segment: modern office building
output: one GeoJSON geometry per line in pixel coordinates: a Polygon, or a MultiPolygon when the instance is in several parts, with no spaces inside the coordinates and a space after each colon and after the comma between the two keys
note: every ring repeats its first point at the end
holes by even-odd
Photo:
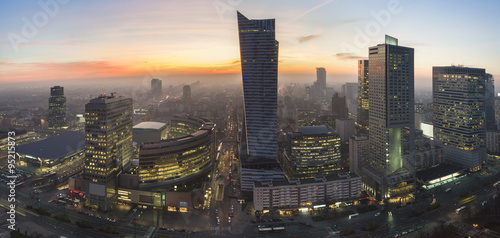
{"type": "Polygon", "coordinates": [[[500,131],[487,131],[486,134],[486,145],[488,154],[500,155],[500,131]]]}
{"type": "Polygon", "coordinates": [[[253,196],[254,207],[256,211],[291,210],[295,210],[299,209],[308,211],[309,209],[329,207],[338,202],[342,202],[356,199],[361,194],[361,178],[357,175],[353,173],[340,173],[333,176],[323,176],[319,175],[308,179],[300,179],[294,178],[282,181],[267,181],[255,182],[253,196]]]}
{"type": "Polygon", "coordinates": [[[271,178],[284,178],[283,172],[278,162],[278,147],[277,140],[278,128],[277,119],[278,47],[279,43],[275,38],[275,19],[251,20],[237,11],[241,62],[244,103],[244,109],[242,131],[240,147],[240,180],[242,192],[252,192],[253,182],[271,178]]]}
{"type": "Polygon", "coordinates": [[[277,159],[277,115],[278,49],[278,42],[275,38],[275,19],[251,20],[238,12],[238,23],[241,61],[243,84],[244,104],[243,133],[241,146],[244,153],[251,156],[277,159]]]}
{"type": "Polygon", "coordinates": [[[298,178],[302,179],[311,178],[317,175],[321,175],[328,176],[333,175],[339,172],[341,168],[341,147],[340,138],[336,133],[329,131],[325,125],[321,126],[300,127],[298,131],[289,134],[286,152],[283,156],[282,165],[288,178],[298,178]]]}
{"type": "Polygon", "coordinates": [[[151,81],[151,92],[153,97],[159,98],[161,96],[162,92],[162,80],[161,80],[157,78],[153,78],[151,81]]]}
{"type": "Polygon", "coordinates": [[[497,127],[495,117],[495,90],[493,76],[490,74],[486,74],[486,78],[485,97],[485,116],[486,130],[489,131],[493,131],[497,130],[497,127]]]}
{"type": "Polygon", "coordinates": [[[348,118],[348,109],[346,105],[346,97],[339,97],[338,92],[337,94],[336,92],[332,98],[332,114],[336,114],[337,116],[337,118],[348,118]]]}
{"type": "Polygon", "coordinates": [[[182,99],[185,104],[187,104],[191,103],[192,98],[191,97],[191,87],[188,85],[184,85],[183,88],[183,92],[182,99]]]}
{"type": "Polygon", "coordinates": [[[495,109],[495,119],[497,126],[497,130],[500,130],[500,93],[495,97],[494,101],[495,109]]]}
{"type": "Polygon", "coordinates": [[[297,108],[296,111],[295,116],[296,114],[296,126],[297,128],[305,126],[313,126],[318,124],[317,119],[318,116],[315,110],[311,109],[307,109],[297,108]]]}
{"type": "Polygon", "coordinates": [[[358,88],[357,111],[357,123],[359,130],[357,134],[364,134],[368,132],[369,124],[369,60],[358,60],[358,88]]]}
{"type": "Polygon", "coordinates": [[[139,182],[139,188],[149,188],[170,185],[184,181],[202,174],[208,171],[213,165],[215,158],[215,145],[216,141],[215,137],[216,133],[214,123],[206,119],[187,115],[185,116],[178,116],[174,119],[178,122],[171,122],[171,128],[174,129],[180,124],[188,122],[192,125],[197,124],[196,131],[189,131],[183,130],[185,134],[181,135],[177,131],[177,137],[165,140],[161,140],[141,143],[139,154],[139,164],[138,168],[139,182]]]}
{"type": "Polygon", "coordinates": [[[325,99],[326,93],[326,72],[325,68],[321,67],[318,67],[317,69],[316,67],[317,79],[313,86],[314,94],[315,94],[314,97],[316,99],[321,100],[325,99]]]}
{"type": "Polygon", "coordinates": [[[85,196],[88,206],[98,209],[106,211],[113,207],[116,197],[117,176],[125,169],[129,167],[131,163],[133,150],[132,143],[132,130],[133,126],[132,121],[133,114],[132,99],[123,97],[118,97],[113,94],[110,96],[102,95],[91,100],[85,106],[85,161],[84,176],[88,183],[85,196]]]}
{"type": "Polygon", "coordinates": [[[370,143],[369,158],[362,162],[366,166],[363,170],[365,182],[365,189],[379,200],[398,201],[400,197],[405,197],[415,190],[414,167],[404,167],[404,155],[403,142],[405,138],[410,142],[409,151],[409,163],[411,166],[414,158],[414,139],[415,133],[414,110],[414,49],[398,45],[398,39],[386,35],[385,43],[369,48],[369,81],[370,85],[369,100],[369,137],[370,143]]]}
{"type": "Polygon", "coordinates": [[[346,102],[346,106],[348,109],[348,113],[350,116],[355,118],[357,114],[357,109],[358,89],[358,83],[346,83],[342,85],[342,93],[345,98],[346,102]]]}
{"type": "Polygon", "coordinates": [[[359,165],[361,164],[363,160],[365,160],[370,157],[369,156],[369,141],[367,136],[351,136],[349,139],[349,172],[354,173],[360,174],[359,169],[360,169],[359,165]]]}
{"type": "Polygon", "coordinates": [[[59,129],[67,127],[66,110],[66,98],[64,95],[64,87],[55,86],[51,88],[51,95],[49,99],[49,108],[48,121],[48,125],[50,129],[59,129]]]}
{"type": "Polygon", "coordinates": [[[342,144],[346,144],[349,142],[349,138],[353,135],[355,134],[355,119],[344,118],[342,119],[336,119],[335,125],[335,129],[337,132],[341,139],[342,144]]]}
{"type": "Polygon", "coordinates": [[[434,139],[443,145],[444,159],[450,161],[454,162],[466,167],[471,171],[476,171],[480,169],[487,158],[486,147],[485,102],[485,98],[486,76],[485,69],[451,66],[439,66],[433,67],[433,104],[434,108],[433,113],[434,139]]]}

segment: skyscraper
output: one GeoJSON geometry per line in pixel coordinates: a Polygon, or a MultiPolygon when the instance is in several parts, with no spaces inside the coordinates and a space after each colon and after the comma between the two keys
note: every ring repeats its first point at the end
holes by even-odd
{"type": "Polygon", "coordinates": [[[319,68],[316,68],[317,74],[317,80],[315,85],[317,89],[317,97],[320,99],[324,99],[326,95],[326,72],[325,68],[321,67],[317,67],[319,68]]]}
{"type": "Polygon", "coordinates": [[[346,97],[339,97],[338,93],[335,93],[333,97],[332,98],[332,114],[333,114],[337,115],[337,119],[343,119],[348,118],[348,109],[346,105],[346,97]]]}
{"type": "Polygon", "coordinates": [[[495,117],[495,92],[493,76],[490,74],[486,74],[485,101],[485,115],[486,130],[489,131],[493,131],[497,129],[497,127],[495,117]]]}
{"type": "Polygon", "coordinates": [[[434,137],[436,141],[443,144],[443,149],[444,159],[455,162],[464,166],[468,167],[471,171],[475,171],[481,168],[483,162],[486,161],[486,151],[485,98],[486,76],[485,69],[461,67],[450,66],[438,67],[433,67],[433,115],[434,137]]]}
{"type": "Polygon", "coordinates": [[[250,20],[238,12],[238,20],[240,47],[244,100],[244,119],[242,142],[242,146],[246,154],[253,156],[277,159],[277,104],[278,42],[275,38],[275,19],[254,20],[250,20]]]}
{"type": "Polygon", "coordinates": [[[398,45],[398,39],[386,35],[385,43],[369,48],[369,81],[370,85],[369,100],[369,139],[370,143],[369,154],[369,160],[365,160],[365,164],[369,167],[371,179],[368,183],[370,187],[369,191],[379,199],[391,199],[403,196],[408,193],[414,191],[414,169],[403,167],[404,150],[403,141],[406,134],[410,143],[409,148],[410,166],[414,156],[414,146],[413,142],[415,130],[414,115],[414,49],[398,45]]]}
{"type": "Polygon", "coordinates": [[[278,163],[277,129],[277,102],[278,42],[275,38],[275,19],[251,20],[237,11],[241,62],[244,103],[244,112],[240,150],[240,179],[242,192],[251,192],[255,181],[284,178],[284,174],[278,163]]]}
{"type": "Polygon", "coordinates": [[[358,88],[357,111],[357,124],[359,129],[357,134],[362,134],[368,132],[369,124],[369,60],[359,60],[358,67],[358,88]]]}
{"type": "Polygon", "coordinates": [[[153,78],[151,81],[151,92],[153,96],[154,97],[159,98],[161,96],[162,92],[162,80],[161,80],[157,78],[153,78]]]}
{"type": "Polygon", "coordinates": [[[98,208],[105,211],[111,208],[116,198],[116,178],[118,173],[125,169],[131,164],[132,156],[132,118],[133,114],[132,103],[132,98],[117,97],[112,94],[111,96],[102,95],[91,100],[85,106],[85,164],[84,175],[88,183],[85,197],[88,205],[94,208],[98,208]]]}
{"type": "Polygon", "coordinates": [[[59,129],[63,127],[67,126],[66,115],[66,99],[64,95],[64,87],[56,86],[51,88],[51,95],[49,99],[49,109],[48,122],[49,128],[54,129],[59,129]]]}

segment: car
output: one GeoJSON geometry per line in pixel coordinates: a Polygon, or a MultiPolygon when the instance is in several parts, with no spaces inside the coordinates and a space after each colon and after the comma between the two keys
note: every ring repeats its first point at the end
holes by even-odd
{"type": "Polygon", "coordinates": [[[78,210],[77,213],[83,214],[84,212],[80,210],[78,210]]]}
{"type": "Polygon", "coordinates": [[[380,214],[382,213],[378,212],[374,215],[377,216],[382,215],[380,214]]]}
{"type": "Polygon", "coordinates": [[[255,224],[257,222],[255,220],[251,220],[250,223],[255,224]]]}
{"type": "Polygon", "coordinates": [[[215,209],[215,214],[218,214],[218,209],[215,209]]]}
{"type": "Polygon", "coordinates": [[[228,217],[228,223],[231,223],[231,217],[228,217]]]}
{"type": "Polygon", "coordinates": [[[220,225],[220,221],[219,217],[216,217],[217,226],[218,225],[220,225]]]}

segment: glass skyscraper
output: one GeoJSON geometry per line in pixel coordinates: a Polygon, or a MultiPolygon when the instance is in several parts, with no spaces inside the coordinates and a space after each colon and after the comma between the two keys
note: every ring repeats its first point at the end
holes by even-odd
{"type": "Polygon", "coordinates": [[[357,111],[357,122],[358,128],[357,134],[362,134],[368,132],[369,125],[369,78],[368,80],[369,74],[369,60],[358,60],[358,88],[357,111]]]}
{"type": "Polygon", "coordinates": [[[66,113],[66,99],[64,95],[64,87],[56,86],[51,88],[51,95],[49,99],[49,109],[48,122],[49,128],[54,129],[59,129],[63,127],[67,126],[66,113]]]}
{"type": "Polygon", "coordinates": [[[450,66],[433,67],[433,115],[434,137],[436,141],[443,144],[443,151],[445,160],[453,161],[467,167],[472,171],[480,169],[483,162],[486,161],[486,141],[485,102],[486,78],[485,69],[450,66]]]}
{"type": "Polygon", "coordinates": [[[244,112],[241,145],[245,153],[251,156],[268,158],[277,160],[277,104],[278,42],[275,38],[275,19],[251,20],[238,12],[238,23],[243,85],[244,103],[244,112]]]}
{"type": "Polygon", "coordinates": [[[237,11],[241,61],[244,104],[244,114],[241,137],[240,150],[240,175],[241,191],[246,194],[252,192],[255,181],[279,179],[284,179],[284,174],[278,162],[277,127],[277,102],[278,42],[275,38],[275,19],[251,20],[237,11]]]}

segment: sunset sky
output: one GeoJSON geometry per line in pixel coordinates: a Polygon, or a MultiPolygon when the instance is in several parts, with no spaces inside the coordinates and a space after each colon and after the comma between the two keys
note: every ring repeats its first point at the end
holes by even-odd
{"type": "Polygon", "coordinates": [[[144,1],[75,1],[63,0],[19,1],[0,1],[0,84],[37,81],[118,77],[141,75],[152,70],[159,76],[222,74],[238,74],[240,70],[236,9],[251,19],[276,18],[276,38],[280,42],[279,57],[280,80],[297,75],[310,75],[304,81],[314,81],[315,67],[326,67],[328,84],[333,84],[338,80],[356,82],[357,60],[368,56],[368,47],[383,43],[385,33],[398,38],[401,45],[415,48],[415,75],[417,87],[430,87],[432,67],[455,64],[484,68],[496,78],[497,92],[500,87],[500,13],[500,1],[397,1],[351,1],[323,0],[301,1],[223,0],[187,1],[144,1]]]}

